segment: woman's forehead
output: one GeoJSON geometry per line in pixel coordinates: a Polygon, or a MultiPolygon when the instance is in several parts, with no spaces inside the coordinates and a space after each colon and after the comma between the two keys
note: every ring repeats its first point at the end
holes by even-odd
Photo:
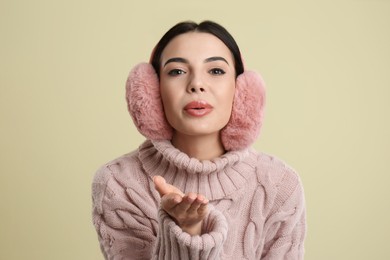
{"type": "Polygon", "coordinates": [[[205,59],[214,56],[221,56],[227,59],[232,60],[232,55],[230,51],[226,45],[218,38],[210,33],[198,32],[189,32],[177,36],[170,41],[162,52],[161,61],[162,62],[173,57],[194,58],[205,59]]]}

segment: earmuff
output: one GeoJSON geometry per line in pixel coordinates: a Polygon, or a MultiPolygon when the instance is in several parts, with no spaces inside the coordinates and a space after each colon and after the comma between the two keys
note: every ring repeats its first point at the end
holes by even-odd
{"type": "MultiPolygon", "coordinates": [[[[131,70],[126,83],[126,97],[128,110],[139,132],[147,138],[153,140],[170,140],[172,137],[173,129],[169,124],[165,116],[160,92],[159,79],[156,72],[150,63],[140,63],[131,70]]],[[[245,71],[236,78],[236,87],[231,117],[228,123],[221,131],[221,139],[226,151],[239,150],[249,147],[256,139],[260,132],[264,112],[265,98],[265,92],[264,81],[260,75],[252,71],[245,71]]]]}

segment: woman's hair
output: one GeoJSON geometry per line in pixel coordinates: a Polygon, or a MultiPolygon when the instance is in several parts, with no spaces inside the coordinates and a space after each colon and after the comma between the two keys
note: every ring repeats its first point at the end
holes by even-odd
{"type": "Polygon", "coordinates": [[[209,33],[215,36],[221,40],[228,48],[231,52],[233,56],[235,63],[235,67],[236,77],[244,72],[244,66],[241,58],[241,54],[238,46],[236,42],[232,36],[225,28],[218,24],[214,22],[210,21],[204,21],[199,24],[191,21],[187,22],[181,22],[172,27],[169,31],[167,31],[157,44],[152,54],[150,61],[156,72],[158,76],[159,75],[161,63],[161,56],[163,51],[170,41],[177,36],[189,32],[200,32],[209,33]]]}

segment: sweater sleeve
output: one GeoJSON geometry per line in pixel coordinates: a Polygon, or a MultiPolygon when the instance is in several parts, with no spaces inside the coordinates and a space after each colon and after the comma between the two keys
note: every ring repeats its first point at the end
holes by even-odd
{"type": "Polygon", "coordinates": [[[152,213],[153,202],[148,200],[141,196],[131,195],[126,188],[113,176],[113,172],[109,164],[99,169],[95,175],[92,186],[93,218],[93,223],[97,232],[101,250],[106,259],[150,259],[156,234],[157,222],[152,213]],[[142,211],[134,202],[142,203],[142,211]]]}
{"type": "Polygon", "coordinates": [[[282,183],[278,185],[279,191],[275,199],[276,208],[269,217],[265,224],[264,229],[267,230],[267,234],[265,238],[264,250],[261,259],[268,260],[277,260],[281,259],[298,260],[302,260],[304,257],[304,241],[306,234],[306,215],[304,194],[302,185],[298,175],[293,171],[291,171],[286,173],[282,183]]]}
{"type": "Polygon", "coordinates": [[[192,236],[182,231],[170,217],[167,213],[158,207],[159,203],[147,190],[146,186],[135,184],[124,187],[115,177],[109,166],[103,166],[96,174],[92,186],[93,212],[93,222],[97,232],[101,249],[105,259],[202,259],[217,259],[227,235],[227,221],[221,212],[211,208],[202,228],[204,233],[202,236],[192,236]]]}
{"type": "Polygon", "coordinates": [[[226,239],[228,227],[227,222],[223,214],[210,205],[209,213],[207,217],[203,222],[203,235],[199,236],[192,236],[182,230],[163,209],[159,209],[159,235],[157,239],[157,244],[154,259],[204,259],[220,259],[220,252],[222,251],[223,245],[226,239]]]}

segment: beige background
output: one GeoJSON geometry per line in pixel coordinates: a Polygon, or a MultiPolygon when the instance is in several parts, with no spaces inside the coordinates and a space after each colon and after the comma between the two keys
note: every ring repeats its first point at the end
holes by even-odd
{"type": "Polygon", "coordinates": [[[208,18],[220,22],[234,35],[241,48],[248,67],[261,72],[267,83],[268,98],[266,119],[261,138],[254,144],[256,148],[280,157],[299,171],[306,190],[309,229],[306,244],[306,260],[349,259],[390,259],[389,243],[390,223],[389,155],[390,141],[390,0],[292,1],[231,1],[221,0],[179,1],[106,1],[0,0],[0,7],[0,150],[1,154],[0,173],[0,259],[102,259],[91,219],[90,185],[95,171],[102,164],[137,147],[144,139],[136,131],[127,112],[124,96],[124,85],[128,72],[136,63],[148,60],[151,49],[166,30],[179,21],[190,19],[198,22],[208,18]]]}

